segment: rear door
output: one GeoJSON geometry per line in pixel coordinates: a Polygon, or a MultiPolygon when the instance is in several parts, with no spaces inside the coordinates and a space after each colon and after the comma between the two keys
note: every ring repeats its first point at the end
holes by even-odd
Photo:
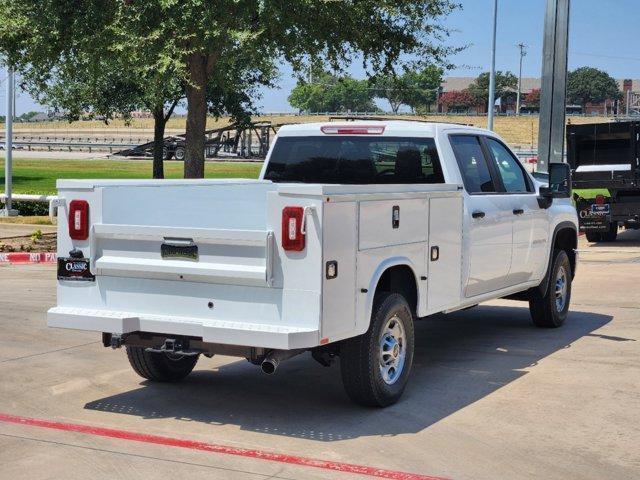
{"type": "Polygon", "coordinates": [[[465,297],[472,297],[503,288],[509,285],[508,278],[512,253],[512,222],[511,199],[498,191],[498,178],[488,162],[479,136],[466,134],[451,134],[449,139],[457,161],[466,191],[465,204],[467,212],[469,238],[467,243],[469,255],[467,280],[464,290],[465,297]]]}

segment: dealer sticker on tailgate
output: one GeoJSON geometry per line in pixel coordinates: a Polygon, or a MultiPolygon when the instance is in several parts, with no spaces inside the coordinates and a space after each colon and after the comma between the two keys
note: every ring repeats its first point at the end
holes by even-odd
{"type": "Polygon", "coordinates": [[[90,260],[86,258],[78,258],[62,257],[58,259],[57,278],[60,280],[87,281],[95,281],[95,277],[90,270],[90,260]]]}

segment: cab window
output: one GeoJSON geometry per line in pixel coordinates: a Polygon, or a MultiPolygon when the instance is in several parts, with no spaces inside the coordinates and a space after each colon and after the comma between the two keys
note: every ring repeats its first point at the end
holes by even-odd
{"type": "Polygon", "coordinates": [[[506,192],[515,193],[529,192],[532,190],[519,160],[500,142],[492,138],[485,138],[486,144],[494,162],[496,166],[506,192]]]}
{"type": "Polygon", "coordinates": [[[277,140],[268,162],[265,179],[277,182],[330,183],[339,184],[407,184],[444,183],[444,177],[434,138],[351,136],[330,136],[281,137],[277,140]]]}

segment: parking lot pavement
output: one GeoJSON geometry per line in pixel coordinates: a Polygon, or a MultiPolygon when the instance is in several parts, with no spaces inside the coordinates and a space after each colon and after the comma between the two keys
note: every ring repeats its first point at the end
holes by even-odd
{"type": "Polygon", "coordinates": [[[102,348],[98,334],[45,328],[44,312],[56,301],[53,265],[0,266],[0,415],[15,415],[55,422],[53,429],[0,421],[0,478],[179,478],[248,479],[261,478],[324,479],[366,478],[333,470],[265,460],[234,454],[241,448],[327,461],[456,479],[640,479],[640,425],[640,291],[636,288],[640,272],[640,249],[622,242],[605,248],[584,246],[573,293],[572,311],[565,327],[554,331],[533,328],[523,303],[502,301],[416,323],[416,360],[410,384],[401,402],[387,409],[365,409],[351,404],[342,389],[338,365],[324,369],[306,354],[284,363],[275,376],[266,376],[245,361],[226,357],[202,358],[189,379],[178,385],[151,384],[139,378],[130,369],[124,352],[102,348]],[[227,447],[226,454],[127,439],[128,431],[227,447]],[[103,437],[96,428],[110,429],[122,434],[103,437]],[[84,426],[85,431],[74,431],[68,424],[84,426]]]}

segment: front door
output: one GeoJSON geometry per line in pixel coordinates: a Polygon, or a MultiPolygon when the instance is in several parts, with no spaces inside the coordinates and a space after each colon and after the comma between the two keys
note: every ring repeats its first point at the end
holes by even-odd
{"type": "Polygon", "coordinates": [[[490,159],[499,176],[499,188],[509,200],[507,208],[511,210],[513,218],[513,251],[509,273],[509,285],[515,285],[543,277],[546,266],[548,233],[547,210],[540,208],[534,186],[517,157],[501,142],[495,138],[485,137],[484,140],[490,159]]]}

